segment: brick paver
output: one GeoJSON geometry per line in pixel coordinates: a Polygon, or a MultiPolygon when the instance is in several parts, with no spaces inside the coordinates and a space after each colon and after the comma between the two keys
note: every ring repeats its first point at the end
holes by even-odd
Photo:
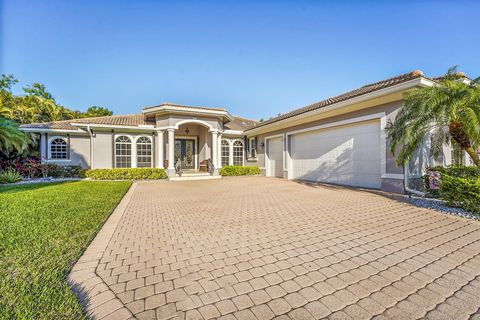
{"type": "MultiPolygon", "coordinates": [[[[279,316],[286,319],[318,319],[323,318],[360,319],[375,318],[406,319],[442,319],[447,318],[466,319],[480,312],[480,223],[417,208],[377,193],[336,187],[307,185],[278,179],[253,177],[203,181],[179,182],[138,182],[129,202],[111,237],[105,240],[103,253],[92,258],[96,277],[76,275],[81,281],[90,281],[100,288],[99,295],[84,299],[84,303],[94,305],[97,317],[123,318],[192,319],[268,319],[279,316]]],[[[93,265],[84,265],[90,271],[93,265]]]]}

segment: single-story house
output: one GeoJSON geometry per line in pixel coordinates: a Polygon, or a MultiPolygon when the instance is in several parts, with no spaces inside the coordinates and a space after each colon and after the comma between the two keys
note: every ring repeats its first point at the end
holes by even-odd
{"type": "Polygon", "coordinates": [[[40,134],[40,149],[42,161],[73,165],[77,164],[87,168],[126,168],[149,167],[165,168],[169,176],[176,176],[176,165],[185,171],[196,172],[204,167],[207,161],[214,165],[212,175],[217,175],[220,167],[228,165],[259,166],[265,176],[321,182],[378,189],[404,193],[406,173],[418,177],[419,168],[433,162],[451,163],[451,152],[446,145],[442,159],[423,159],[421,154],[412,163],[412,168],[397,167],[394,156],[389,150],[385,129],[387,122],[394,119],[402,105],[405,92],[417,87],[434,85],[438,79],[425,76],[420,70],[366,85],[356,89],[260,122],[232,115],[225,108],[195,107],[169,103],[143,108],[141,113],[129,115],[119,115],[23,125],[22,130],[40,134]]]}

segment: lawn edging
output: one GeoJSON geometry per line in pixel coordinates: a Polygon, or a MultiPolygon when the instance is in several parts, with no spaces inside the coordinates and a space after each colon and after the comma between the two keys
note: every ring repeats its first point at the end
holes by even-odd
{"type": "Polygon", "coordinates": [[[108,316],[112,319],[127,319],[133,317],[133,315],[116,296],[114,292],[109,287],[96,273],[97,268],[110,240],[114,233],[127,207],[136,188],[137,184],[133,183],[129,189],[80,258],[73,267],[68,277],[68,283],[84,308],[87,318],[100,319],[108,316]]]}

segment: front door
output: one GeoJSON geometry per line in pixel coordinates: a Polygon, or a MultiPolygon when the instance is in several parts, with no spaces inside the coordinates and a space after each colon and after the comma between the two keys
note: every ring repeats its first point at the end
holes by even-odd
{"type": "Polygon", "coordinates": [[[195,140],[191,139],[175,139],[175,144],[174,163],[176,164],[179,158],[181,162],[181,169],[195,169],[195,140]]]}

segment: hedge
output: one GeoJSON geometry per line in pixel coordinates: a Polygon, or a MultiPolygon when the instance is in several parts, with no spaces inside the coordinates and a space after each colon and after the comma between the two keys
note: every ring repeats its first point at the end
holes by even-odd
{"type": "Polygon", "coordinates": [[[261,171],[259,167],[251,166],[225,166],[220,169],[220,174],[223,176],[236,176],[255,175],[260,175],[261,171]]]}
{"type": "Polygon", "coordinates": [[[438,166],[436,167],[428,168],[428,171],[434,171],[439,173],[442,175],[448,175],[453,177],[464,178],[471,178],[480,177],[480,167],[474,166],[452,166],[444,167],[438,166]]]}
{"type": "Polygon", "coordinates": [[[425,185],[426,189],[430,196],[439,197],[445,201],[447,205],[462,208],[473,213],[480,214],[480,168],[475,166],[453,166],[443,167],[440,166],[436,167],[428,168],[427,172],[436,172],[440,173],[440,190],[430,190],[429,185],[428,174],[424,176],[425,185]]]}
{"type": "Polygon", "coordinates": [[[480,178],[471,179],[452,177],[448,175],[443,175],[441,179],[440,192],[441,197],[450,206],[462,208],[473,213],[480,214],[480,178]]]}
{"type": "Polygon", "coordinates": [[[167,175],[164,169],[158,168],[115,168],[113,169],[91,169],[86,171],[85,176],[92,179],[99,180],[153,180],[166,179],[167,175]]]}

